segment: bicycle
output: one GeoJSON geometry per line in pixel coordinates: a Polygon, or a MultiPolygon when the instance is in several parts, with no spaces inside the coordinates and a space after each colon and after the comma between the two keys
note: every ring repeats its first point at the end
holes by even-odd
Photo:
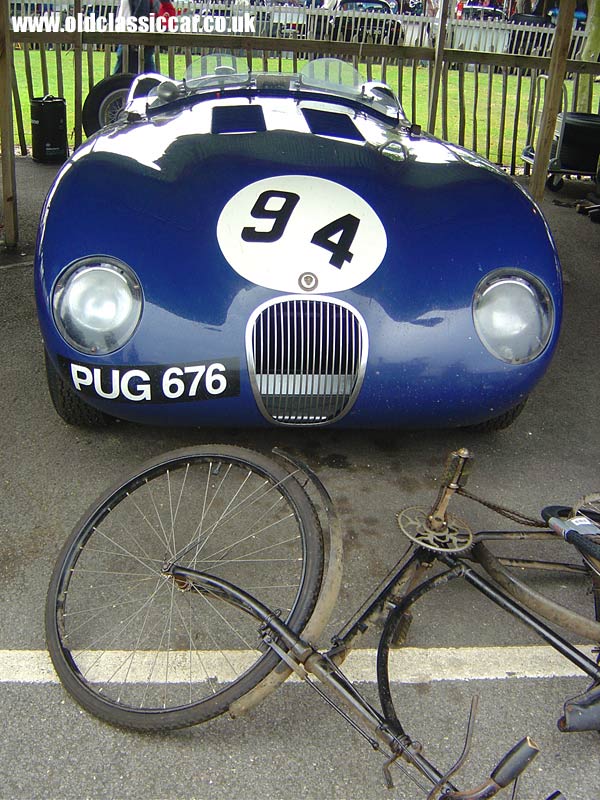
{"type": "MultiPolygon", "coordinates": [[[[473,706],[462,754],[450,770],[440,771],[405,730],[394,705],[388,672],[390,653],[405,641],[416,601],[459,576],[523,623],[592,678],[591,689],[566,704],[562,730],[600,730],[600,667],[542,621],[541,616],[595,643],[600,642],[600,543],[599,497],[587,499],[582,510],[551,506],[544,511],[545,523],[481,500],[488,507],[533,530],[472,532],[447,512],[454,493],[479,501],[464,488],[471,456],[465,449],[451,453],[436,501],[431,509],[406,509],[397,515],[400,528],[410,541],[408,550],[323,653],[313,647],[332,609],[341,580],[341,530],[332,502],[320,479],[304,464],[277,450],[279,461],[235,447],[206,446],[172,452],[145,464],[106,493],[83,516],[60,552],[51,580],[46,604],[46,630],[49,653],[63,685],[81,706],[103,720],[137,731],[165,731],[200,723],[228,711],[233,717],[250,709],[294,671],[386,758],[383,768],[386,785],[393,786],[391,767],[395,764],[427,798],[482,800],[512,785],[515,799],[518,777],[537,754],[537,745],[526,736],[501,760],[481,787],[460,792],[453,778],[465,761],[472,733],[473,706]],[[597,619],[587,619],[536,593],[507,571],[505,565],[567,570],[592,578],[597,619]],[[385,620],[378,647],[377,676],[381,712],[369,703],[339,668],[356,637],[382,615],[385,620]],[[562,534],[583,555],[583,565],[495,558],[484,543],[492,538],[547,538],[562,534]],[[436,562],[442,571],[429,575],[436,562]]],[[[556,791],[547,800],[564,797],[556,791]]]]}

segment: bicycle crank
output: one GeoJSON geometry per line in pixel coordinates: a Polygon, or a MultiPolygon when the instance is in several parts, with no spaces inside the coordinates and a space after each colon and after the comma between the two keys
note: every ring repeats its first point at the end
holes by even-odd
{"type": "Polygon", "coordinates": [[[429,525],[429,511],[422,507],[409,507],[399,512],[397,519],[400,530],[412,541],[425,548],[439,552],[460,552],[469,548],[473,542],[472,530],[464,521],[448,514],[446,525],[440,530],[433,530],[429,525]]]}

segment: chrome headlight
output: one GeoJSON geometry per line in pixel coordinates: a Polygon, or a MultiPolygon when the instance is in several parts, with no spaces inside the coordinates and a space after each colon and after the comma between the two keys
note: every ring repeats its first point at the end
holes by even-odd
{"type": "Polygon", "coordinates": [[[52,298],[52,305],[54,320],[63,338],[77,350],[90,354],[105,354],[117,350],[131,338],[140,319],[142,308],[142,294],[140,284],[136,276],[128,266],[117,259],[106,257],[91,257],[77,261],[65,270],[55,285],[52,298]]]}
{"type": "Polygon", "coordinates": [[[473,315],[475,327],[480,339],[490,353],[500,360],[513,364],[527,363],[539,356],[548,343],[554,326],[554,308],[548,290],[538,279],[529,274],[501,270],[488,275],[477,287],[473,301],[473,315]]]}

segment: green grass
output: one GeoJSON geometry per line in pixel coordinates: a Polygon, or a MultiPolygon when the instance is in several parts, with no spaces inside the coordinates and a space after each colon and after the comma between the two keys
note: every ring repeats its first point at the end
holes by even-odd
{"type": "MultiPolygon", "coordinates": [[[[447,91],[441,91],[435,134],[452,142],[461,143],[496,162],[509,165],[516,139],[516,164],[520,164],[519,155],[526,142],[528,109],[531,83],[530,76],[522,76],[519,114],[516,109],[519,79],[516,75],[490,74],[487,67],[477,74],[466,69],[462,73],[455,69],[448,70],[447,91]],[[464,119],[462,130],[459,109],[461,92],[464,99],[464,119]],[[443,123],[443,98],[447,106],[445,130],[443,123]],[[488,95],[491,78],[490,108],[488,112],[488,95]],[[477,83],[477,104],[475,113],[475,89],[477,83]],[[504,107],[504,128],[501,121],[504,107]]],[[[399,86],[398,66],[388,66],[383,76],[379,64],[369,68],[363,63],[359,68],[363,76],[377,80],[382,78],[400,95],[405,112],[410,119],[425,128],[427,124],[428,106],[429,67],[425,66],[405,66],[402,71],[402,86],[399,86]]],[[[42,62],[39,50],[31,50],[32,96],[37,97],[47,94],[59,95],[55,49],[46,53],[48,82],[45,87],[42,78],[42,62]]],[[[63,95],[67,102],[67,123],[71,145],[73,141],[74,121],[74,51],[62,51],[63,95]]],[[[26,143],[31,144],[31,133],[29,91],[26,76],[24,51],[16,50],[14,54],[15,71],[20,94],[26,143]]],[[[87,53],[83,54],[83,91],[84,99],[90,86],[105,77],[105,54],[97,50],[93,55],[93,69],[90,74],[87,53]]],[[[292,71],[294,66],[291,58],[268,58],[268,71],[292,71]]],[[[184,55],[175,55],[174,77],[181,77],[185,70],[186,60],[184,55]]],[[[593,107],[599,103],[600,84],[595,83],[593,107]]],[[[259,70],[264,68],[262,58],[255,58],[252,69],[259,70]]],[[[167,54],[160,55],[160,65],[165,72],[168,64],[167,54]]],[[[110,70],[114,66],[115,55],[111,53],[110,70]]]]}

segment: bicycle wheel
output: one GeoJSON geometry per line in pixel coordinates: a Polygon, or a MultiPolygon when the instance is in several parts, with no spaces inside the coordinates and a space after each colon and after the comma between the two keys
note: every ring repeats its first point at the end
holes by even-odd
{"type": "Polygon", "coordinates": [[[195,591],[187,583],[162,573],[166,560],[231,581],[280,614],[294,631],[300,632],[311,615],[319,592],[323,565],[323,538],[313,505],[293,475],[271,460],[241,448],[205,446],[173,452],[146,464],[102,497],[78,524],[60,554],[49,587],[46,609],[46,633],[49,652],[56,670],[66,689],[86,710],[112,723],[141,730],[166,730],[196,724],[221,714],[277,666],[279,658],[271,651],[261,652],[257,621],[240,608],[212,595],[195,591]]]}

